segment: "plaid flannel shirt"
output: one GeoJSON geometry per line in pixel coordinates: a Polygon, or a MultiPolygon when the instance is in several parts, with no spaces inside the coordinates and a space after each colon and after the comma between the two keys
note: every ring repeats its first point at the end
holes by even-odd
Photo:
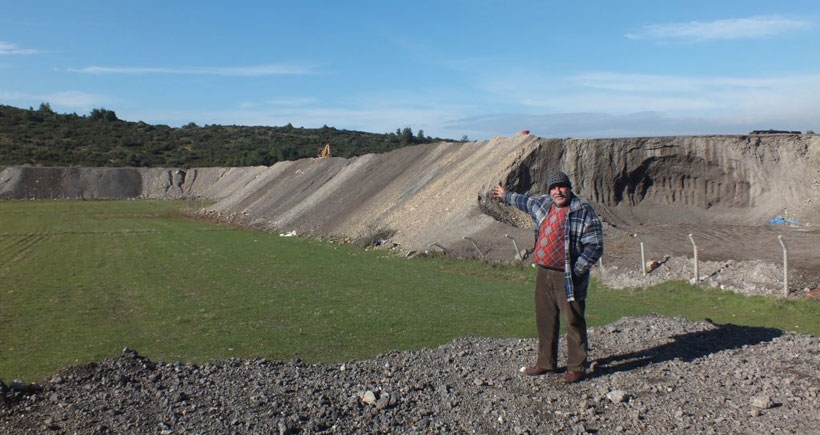
{"type": "MultiPolygon", "coordinates": [[[[567,301],[585,300],[589,283],[591,267],[602,257],[604,246],[604,238],[602,225],[597,215],[591,205],[573,194],[565,226],[564,245],[565,258],[564,277],[567,301]]],[[[536,242],[539,235],[540,224],[547,215],[554,201],[550,195],[532,196],[505,191],[504,201],[509,204],[529,214],[533,221],[536,242]]]]}

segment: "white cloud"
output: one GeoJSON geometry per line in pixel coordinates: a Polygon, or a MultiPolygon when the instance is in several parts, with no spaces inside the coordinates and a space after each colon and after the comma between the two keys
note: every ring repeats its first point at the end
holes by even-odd
{"type": "Polygon", "coordinates": [[[28,49],[18,48],[15,44],[8,42],[4,41],[0,41],[0,56],[5,55],[27,55],[36,54],[40,52],[33,49],[28,49]]]}
{"type": "Polygon", "coordinates": [[[310,74],[314,73],[313,68],[304,66],[281,64],[270,64],[268,65],[245,66],[229,67],[184,67],[180,68],[160,67],[118,67],[90,66],[82,68],[70,68],[69,71],[74,72],[92,74],[129,74],[133,75],[148,74],[165,74],[198,75],[241,76],[297,75],[310,74]]]}
{"type": "Polygon", "coordinates": [[[305,106],[317,103],[319,101],[315,98],[309,97],[305,97],[301,98],[279,99],[267,100],[263,103],[270,105],[277,106],[305,106]]]}
{"type": "MultiPolygon", "coordinates": [[[[650,111],[668,112],[675,111],[684,113],[734,111],[740,106],[748,106],[747,101],[757,101],[759,107],[755,110],[764,110],[785,100],[800,101],[809,101],[820,87],[820,74],[799,74],[753,77],[664,75],[656,74],[632,74],[602,71],[582,73],[566,77],[551,78],[507,75],[483,83],[484,89],[498,97],[495,107],[506,107],[510,110],[543,111],[566,113],[594,112],[623,113],[650,111]],[[759,103],[770,99],[771,104],[759,103]]],[[[788,109],[788,103],[784,102],[782,109],[788,109]]]]}
{"type": "MultiPolygon", "coordinates": [[[[382,133],[395,132],[397,128],[411,127],[415,133],[421,129],[429,136],[445,137],[446,132],[441,128],[447,120],[461,117],[460,113],[452,108],[440,107],[413,107],[397,105],[381,105],[371,102],[360,104],[347,104],[343,106],[314,105],[296,106],[243,103],[235,110],[152,111],[143,113],[129,113],[125,111],[117,111],[119,118],[129,120],[138,119],[151,123],[159,123],[179,126],[193,121],[200,125],[212,124],[225,125],[253,125],[282,126],[290,123],[297,127],[318,128],[325,125],[343,129],[382,133]]],[[[458,133],[459,138],[464,133],[458,133]]]]}
{"type": "Polygon", "coordinates": [[[820,118],[820,74],[752,77],[627,74],[603,71],[580,74],[552,81],[550,86],[538,84],[546,81],[504,80],[494,81],[500,88],[491,88],[492,93],[504,99],[489,101],[485,104],[458,104],[451,94],[442,99],[426,93],[375,93],[331,101],[304,98],[263,100],[241,103],[235,110],[133,113],[118,111],[120,118],[180,126],[192,121],[198,124],[283,125],[290,123],[298,127],[316,128],[326,125],[338,128],[383,133],[410,126],[416,133],[420,128],[429,136],[459,139],[464,135],[474,140],[488,139],[498,135],[512,135],[525,128],[542,137],[613,137],[712,134],[744,134],[755,129],[819,130],[816,120],[820,118]]]}
{"type": "Polygon", "coordinates": [[[448,118],[446,126],[451,130],[462,130],[473,138],[490,137],[496,134],[512,134],[522,129],[530,129],[535,134],[550,137],[615,137],[639,135],[643,136],[677,134],[742,134],[755,129],[818,130],[817,121],[820,117],[820,74],[789,74],[752,77],[730,76],[700,76],[645,74],[631,74],[616,72],[595,71],[564,77],[547,77],[526,73],[512,74],[504,73],[481,84],[498,99],[493,105],[493,112],[462,112],[464,116],[448,118]]]}
{"type": "Polygon", "coordinates": [[[87,93],[78,91],[67,91],[49,94],[43,97],[47,101],[54,106],[60,106],[73,109],[88,109],[102,106],[107,103],[112,102],[109,98],[103,95],[87,93]]]}
{"type": "Polygon", "coordinates": [[[645,74],[629,74],[606,72],[591,72],[576,75],[569,80],[576,85],[585,88],[624,92],[637,92],[641,93],[662,92],[670,93],[697,92],[717,88],[754,88],[769,87],[776,83],[778,79],[764,78],[710,77],[699,77],[645,74]]]}
{"type": "Polygon", "coordinates": [[[24,106],[26,105],[35,107],[44,102],[49,103],[55,110],[59,112],[66,109],[71,110],[75,110],[80,109],[84,110],[98,107],[111,102],[111,99],[103,95],[87,93],[78,91],[67,91],[44,94],[32,94],[15,91],[6,91],[0,90],[0,99],[9,101],[13,101],[24,106]]]}
{"type": "Polygon", "coordinates": [[[14,101],[18,101],[30,99],[30,95],[16,91],[6,91],[0,90],[0,99],[14,101]]]}
{"type": "Polygon", "coordinates": [[[691,21],[693,22],[648,25],[634,33],[628,33],[626,37],[632,39],[690,40],[700,41],[721,39],[726,40],[765,38],[806,30],[814,26],[813,22],[803,19],[794,19],[777,16],[758,16],[756,17],[725,19],[708,22],[691,21]]]}
{"type": "Polygon", "coordinates": [[[318,102],[317,98],[303,97],[297,97],[293,98],[272,99],[261,102],[248,101],[239,103],[239,109],[248,110],[273,106],[278,107],[292,107],[309,106],[318,102]]]}

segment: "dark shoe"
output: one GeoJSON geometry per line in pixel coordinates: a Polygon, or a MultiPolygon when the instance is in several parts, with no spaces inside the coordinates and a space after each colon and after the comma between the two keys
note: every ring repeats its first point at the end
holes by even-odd
{"type": "Polygon", "coordinates": [[[528,376],[537,376],[554,371],[548,369],[542,368],[535,366],[530,367],[523,367],[519,370],[521,374],[528,376]]]}
{"type": "Polygon", "coordinates": [[[580,381],[584,379],[585,375],[584,371],[567,371],[562,380],[566,383],[575,383],[580,381]]]}

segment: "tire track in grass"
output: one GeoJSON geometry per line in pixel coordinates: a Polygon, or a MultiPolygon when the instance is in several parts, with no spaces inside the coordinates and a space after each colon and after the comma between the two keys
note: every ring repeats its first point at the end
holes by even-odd
{"type": "Polygon", "coordinates": [[[0,258],[4,264],[11,264],[19,262],[25,259],[35,246],[43,242],[47,236],[41,233],[29,233],[21,235],[4,235],[0,236],[0,258]]]}

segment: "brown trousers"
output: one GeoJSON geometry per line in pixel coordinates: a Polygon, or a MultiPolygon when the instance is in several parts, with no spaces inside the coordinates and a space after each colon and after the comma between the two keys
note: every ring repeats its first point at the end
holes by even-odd
{"type": "Polygon", "coordinates": [[[559,315],[562,315],[567,331],[567,370],[574,371],[584,371],[587,358],[587,329],[584,315],[585,309],[585,301],[567,301],[564,285],[564,272],[537,266],[535,297],[536,325],[539,339],[536,367],[552,370],[557,369],[557,362],[560,326],[559,315]]]}

